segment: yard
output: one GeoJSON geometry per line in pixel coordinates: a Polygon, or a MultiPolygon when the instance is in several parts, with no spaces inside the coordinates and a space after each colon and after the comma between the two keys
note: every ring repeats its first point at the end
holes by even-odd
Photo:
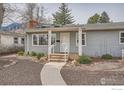
{"type": "Polygon", "coordinates": [[[40,85],[42,84],[40,78],[41,80],[40,75],[40,73],[42,68],[44,64],[40,64],[27,59],[19,59],[14,55],[8,55],[10,56],[0,57],[0,67],[1,65],[2,69],[0,69],[0,85],[40,85]],[[11,63],[10,60],[12,61],[16,61],[16,64],[9,66],[4,68],[3,66],[5,65],[9,65],[11,63]]]}
{"type": "Polygon", "coordinates": [[[88,64],[84,64],[72,65],[69,63],[64,66],[61,71],[61,74],[63,78],[68,85],[124,85],[124,62],[122,61],[116,60],[118,59],[114,60],[102,60],[94,59],[92,63],[88,64]]]}

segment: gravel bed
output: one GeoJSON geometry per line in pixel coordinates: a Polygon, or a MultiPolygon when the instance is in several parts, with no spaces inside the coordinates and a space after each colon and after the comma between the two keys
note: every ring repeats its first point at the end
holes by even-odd
{"type": "Polygon", "coordinates": [[[68,85],[124,85],[124,71],[91,71],[80,69],[76,67],[63,67],[61,70],[61,74],[63,78],[67,84],[68,85]]]}
{"type": "Polygon", "coordinates": [[[42,68],[44,64],[41,64],[27,60],[17,60],[17,63],[14,65],[1,70],[0,71],[0,85],[42,85],[40,77],[40,73],[42,68]]]}

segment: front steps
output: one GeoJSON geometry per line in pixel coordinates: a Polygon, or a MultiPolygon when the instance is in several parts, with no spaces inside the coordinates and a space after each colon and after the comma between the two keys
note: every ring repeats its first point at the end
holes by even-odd
{"type": "Polygon", "coordinates": [[[68,60],[68,54],[58,53],[53,53],[48,56],[48,61],[51,62],[67,62],[68,60]]]}

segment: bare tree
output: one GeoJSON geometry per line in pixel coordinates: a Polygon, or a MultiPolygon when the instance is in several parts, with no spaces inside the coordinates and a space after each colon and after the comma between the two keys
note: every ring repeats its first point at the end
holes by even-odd
{"type": "Polygon", "coordinates": [[[4,8],[3,3],[0,3],[0,29],[3,22],[4,14],[5,9],[4,8]]]}

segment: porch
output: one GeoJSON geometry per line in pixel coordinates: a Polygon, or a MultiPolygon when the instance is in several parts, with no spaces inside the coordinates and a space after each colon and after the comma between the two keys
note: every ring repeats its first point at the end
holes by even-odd
{"type": "Polygon", "coordinates": [[[55,32],[54,30],[52,31],[53,30],[48,30],[48,60],[51,61],[64,61],[64,62],[68,61],[68,59],[69,55],[73,53],[74,55],[74,53],[80,55],[82,55],[82,30],[83,29],[79,28],[78,29],[74,31],[72,30],[69,31],[68,29],[65,33],[65,31],[56,32],[58,31],[55,32]],[[52,38],[52,34],[54,33],[58,33],[56,37],[58,38],[55,39],[55,43],[51,43],[53,42],[52,38]]]}
{"type": "Polygon", "coordinates": [[[25,32],[27,33],[26,38],[27,39],[25,43],[26,43],[25,50],[31,52],[29,51],[42,52],[49,55],[48,56],[49,62],[52,58],[53,61],[53,59],[58,60],[67,61],[69,54],[75,53],[79,55],[82,55],[82,38],[83,28],[79,27],[60,27],[58,28],[50,28],[36,29],[38,30],[34,29],[35,30],[31,29],[32,30],[25,32]],[[56,59],[57,57],[58,59],[56,59]]]}

